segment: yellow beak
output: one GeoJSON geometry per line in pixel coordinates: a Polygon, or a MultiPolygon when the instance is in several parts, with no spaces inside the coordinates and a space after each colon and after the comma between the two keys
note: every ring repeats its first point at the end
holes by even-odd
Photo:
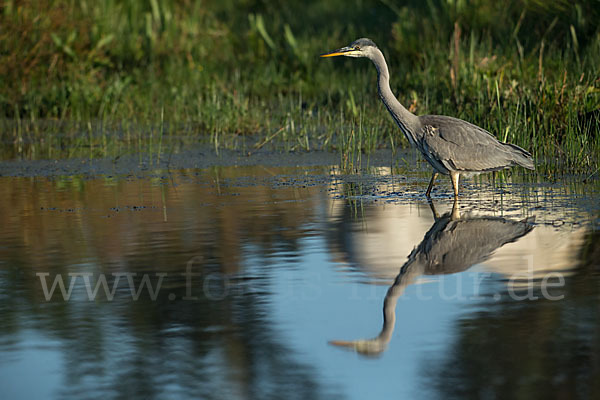
{"type": "Polygon", "coordinates": [[[320,57],[331,57],[343,55],[345,54],[343,52],[335,51],[333,52],[328,53],[324,54],[321,54],[320,57]]]}
{"type": "Polygon", "coordinates": [[[328,53],[321,54],[320,57],[330,57],[347,55],[351,55],[358,52],[353,49],[354,48],[348,47],[345,47],[338,49],[328,53]]]}

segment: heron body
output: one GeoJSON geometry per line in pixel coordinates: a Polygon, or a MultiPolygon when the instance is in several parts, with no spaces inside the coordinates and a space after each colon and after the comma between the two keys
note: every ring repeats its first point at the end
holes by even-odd
{"type": "Polygon", "coordinates": [[[455,197],[458,196],[459,175],[470,176],[485,172],[496,171],[514,166],[520,166],[530,169],[534,169],[533,159],[530,153],[516,145],[501,142],[486,130],[463,120],[447,116],[435,115],[416,116],[405,108],[392,93],[389,83],[389,71],[383,54],[370,39],[363,38],[355,41],[346,47],[321,55],[321,57],[344,56],[369,58],[376,67],[378,75],[378,90],[380,98],[411,145],[417,147],[433,168],[433,174],[426,194],[429,198],[436,177],[440,173],[451,177],[455,197]]]}

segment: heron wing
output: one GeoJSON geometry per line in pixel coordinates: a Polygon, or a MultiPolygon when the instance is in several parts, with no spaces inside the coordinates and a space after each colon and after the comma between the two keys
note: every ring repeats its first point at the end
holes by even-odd
{"type": "Polygon", "coordinates": [[[498,141],[495,137],[485,130],[477,126],[462,120],[450,117],[440,116],[420,116],[423,132],[421,143],[424,154],[443,164],[448,170],[463,171],[490,171],[502,169],[514,164],[511,154],[506,145],[498,141]]]}

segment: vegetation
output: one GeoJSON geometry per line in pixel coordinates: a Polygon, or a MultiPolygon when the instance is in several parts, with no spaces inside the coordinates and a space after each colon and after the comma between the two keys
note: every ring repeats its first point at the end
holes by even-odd
{"type": "Polygon", "coordinates": [[[375,95],[375,73],[367,61],[318,59],[317,55],[365,35],[376,40],[388,58],[395,94],[416,114],[439,113],[465,118],[489,130],[499,137],[532,150],[538,161],[562,170],[596,172],[600,164],[600,33],[597,22],[600,17],[599,0],[514,0],[503,3],[489,0],[405,0],[373,0],[285,2],[264,0],[149,0],[3,0],[0,11],[0,122],[3,157],[117,156],[128,151],[149,151],[159,156],[189,143],[208,141],[217,149],[275,146],[288,150],[339,149],[343,163],[352,163],[363,153],[382,146],[394,147],[407,145],[375,95]]]}

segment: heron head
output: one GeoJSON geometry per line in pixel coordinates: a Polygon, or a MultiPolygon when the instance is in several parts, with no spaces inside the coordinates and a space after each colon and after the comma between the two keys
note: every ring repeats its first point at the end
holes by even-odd
{"type": "Polygon", "coordinates": [[[332,57],[336,56],[359,57],[369,57],[372,53],[377,47],[375,43],[371,40],[367,38],[361,38],[356,40],[347,46],[338,49],[325,54],[321,54],[320,57],[332,57]]]}

